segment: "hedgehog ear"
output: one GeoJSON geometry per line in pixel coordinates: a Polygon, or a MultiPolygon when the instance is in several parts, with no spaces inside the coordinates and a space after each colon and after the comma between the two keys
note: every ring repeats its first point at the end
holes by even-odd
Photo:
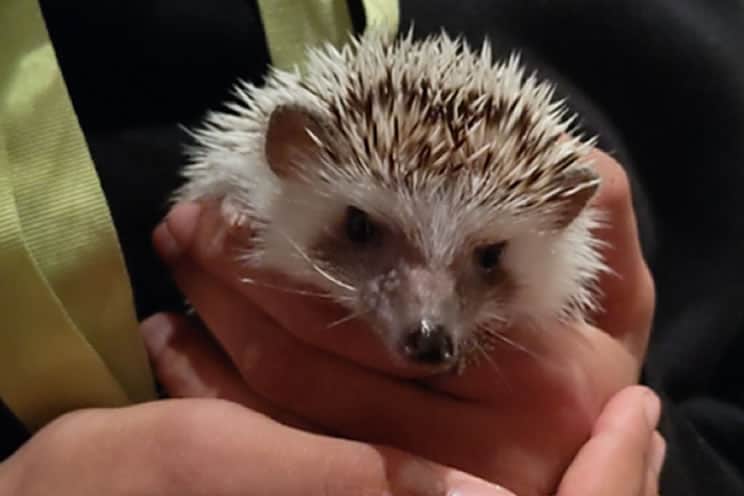
{"type": "Polygon", "coordinates": [[[297,107],[283,106],[274,110],[270,116],[266,136],[265,151],[268,163],[275,174],[281,178],[286,178],[302,176],[301,164],[317,160],[321,152],[321,146],[318,141],[322,139],[324,131],[318,120],[308,112],[297,107]]]}
{"type": "Polygon", "coordinates": [[[566,172],[557,178],[557,182],[561,190],[561,196],[557,198],[552,217],[552,228],[558,230],[564,229],[583,211],[598,190],[600,182],[600,178],[595,171],[588,167],[573,169],[566,172]]]}

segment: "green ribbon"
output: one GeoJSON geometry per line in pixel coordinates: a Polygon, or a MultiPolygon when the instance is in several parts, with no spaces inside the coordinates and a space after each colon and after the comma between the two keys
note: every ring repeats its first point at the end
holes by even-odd
{"type": "Polygon", "coordinates": [[[0,8],[0,207],[0,301],[0,397],[30,430],[35,430],[62,413],[84,407],[118,406],[156,398],[152,376],[138,330],[128,277],[108,208],[81,130],[77,122],[37,0],[4,0],[0,8]]]}
{"type": "Polygon", "coordinates": [[[362,0],[367,22],[367,28],[372,27],[379,29],[386,29],[396,33],[399,28],[399,4],[397,0],[362,0]]]}
{"type": "MultiPolygon", "coordinates": [[[[305,0],[301,2],[294,0],[258,0],[259,7],[272,64],[277,68],[288,70],[302,63],[307,48],[327,42],[339,47],[347,41],[353,30],[347,0],[305,0]]],[[[362,0],[368,27],[373,26],[397,30],[399,21],[398,0],[362,0]]]]}

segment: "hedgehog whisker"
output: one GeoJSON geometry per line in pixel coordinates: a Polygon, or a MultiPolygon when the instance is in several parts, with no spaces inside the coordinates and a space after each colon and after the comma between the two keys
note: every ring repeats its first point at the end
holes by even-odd
{"type": "Polygon", "coordinates": [[[489,352],[489,345],[490,341],[476,336],[466,341],[465,345],[468,349],[468,354],[472,356],[469,358],[470,366],[478,365],[480,363],[480,359],[485,359],[487,365],[491,367],[497,374],[505,385],[510,389],[510,385],[505,375],[502,370],[489,352]]]}
{"type": "MultiPolygon", "coordinates": [[[[490,312],[483,315],[483,319],[488,321],[497,323],[503,326],[508,323],[508,319],[502,315],[498,313],[494,312],[490,312]]],[[[489,326],[487,329],[492,330],[489,326]]]]}
{"type": "Polygon", "coordinates": [[[495,366],[496,364],[488,350],[484,344],[483,340],[479,339],[472,339],[469,344],[475,352],[476,352],[484,358],[489,362],[495,366]]]}
{"type": "Polygon", "coordinates": [[[510,389],[511,385],[499,364],[495,361],[490,353],[489,353],[487,348],[481,343],[477,342],[477,347],[489,366],[493,369],[500,378],[505,385],[510,389]]]}
{"type": "Polygon", "coordinates": [[[502,342],[526,354],[535,359],[540,360],[544,360],[544,357],[542,357],[533,351],[515,341],[515,340],[509,338],[501,332],[495,329],[491,328],[484,327],[482,330],[486,337],[494,339],[502,342]]]}
{"type": "Polygon", "coordinates": [[[328,281],[345,290],[352,292],[357,292],[357,288],[341,281],[330,274],[317,263],[293,240],[286,233],[281,232],[282,235],[297,253],[301,257],[305,260],[312,269],[328,281]]]}
{"type": "Polygon", "coordinates": [[[249,277],[241,278],[241,283],[250,284],[291,294],[328,299],[338,299],[338,297],[328,292],[305,290],[267,283],[249,277]]]}
{"type": "Polygon", "coordinates": [[[345,316],[337,320],[332,322],[326,326],[326,329],[330,329],[365,315],[371,312],[371,310],[367,309],[364,310],[352,312],[345,316]]]}

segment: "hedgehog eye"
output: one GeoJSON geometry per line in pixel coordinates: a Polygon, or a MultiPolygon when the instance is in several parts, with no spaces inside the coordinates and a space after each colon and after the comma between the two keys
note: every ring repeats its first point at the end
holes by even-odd
{"type": "Polygon", "coordinates": [[[482,269],[488,271],[492,270],[497,267],[500,261],[506,242],[500,242],[482,247],[476,250],[475,255],[478,266],[482,269]]]}
{"type": "Polygon", "coordinates": [[[359,244],[363,244],[368,242],[375,236],[376,232],[375,226],[370,219],[367,213],[355,207],[350,206],[347,210],[346,223],[346,236],[353,242],[359,244]]]}

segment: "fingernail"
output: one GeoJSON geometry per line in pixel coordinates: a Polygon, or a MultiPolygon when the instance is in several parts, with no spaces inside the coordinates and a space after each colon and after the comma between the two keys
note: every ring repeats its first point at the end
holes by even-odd
{"type": "Polygon", "coordinates": [[[181,246],[187,246],[191,243],[197,228],[202,210],[201,204],[194,202],[187,202],[175,205],[166,218],[166,222],[172,235],[181,246]]]}
{"type": "Polygon", "coordinates": [[[183,251],[180,244],[176,240],[171,233],[167,223],[163,221],[155,230],[153,236],[153,242],[158,255],[166,262],[170,263],[176,260],[180,256],[183,251]]]}
{"type": "Polygon", "coordinates": [[[652,438],[652,442],[649,462],[654,473],[658,476],[661,472],[666,454],[666,443],[663,437],[657,432],[655,432],[652,438]]]}
{"type": "Polygon", "coordinates": [[[515,494],[502,487],[495,484],[488,483],[478,478],[463,475],[462,477],[458,477],[456,482],[451,483],[451,489],[448,493],[448,496],[515,496],[515,494]]]}
{"type": "Polygon", "coordinates": [[[174,327],[170,319],[164,314],[156,314],[143,321],[140,325],[140,331],[143,337],[145,346],[150,356],[156,356],[160,354],[170,340],[174,332],[174,327]]]}
{"type": "Polygon", "coordinates": [[[172,262],[180,256],[185,249],[191,242],[197,227],[202,208],[200,204],[193,202],[188,202],[175,205],[166,218],[155,230],[153,235],[154,243],[159,255],[167,262],[172,262]]]}
{"type": "Polygon", "coordinates": [[[650,428],[655,429],[659,421],[661,412],[661,403],[658,397],[652,391],[646,391],[644,398],[644,411],[650,428]]]}

